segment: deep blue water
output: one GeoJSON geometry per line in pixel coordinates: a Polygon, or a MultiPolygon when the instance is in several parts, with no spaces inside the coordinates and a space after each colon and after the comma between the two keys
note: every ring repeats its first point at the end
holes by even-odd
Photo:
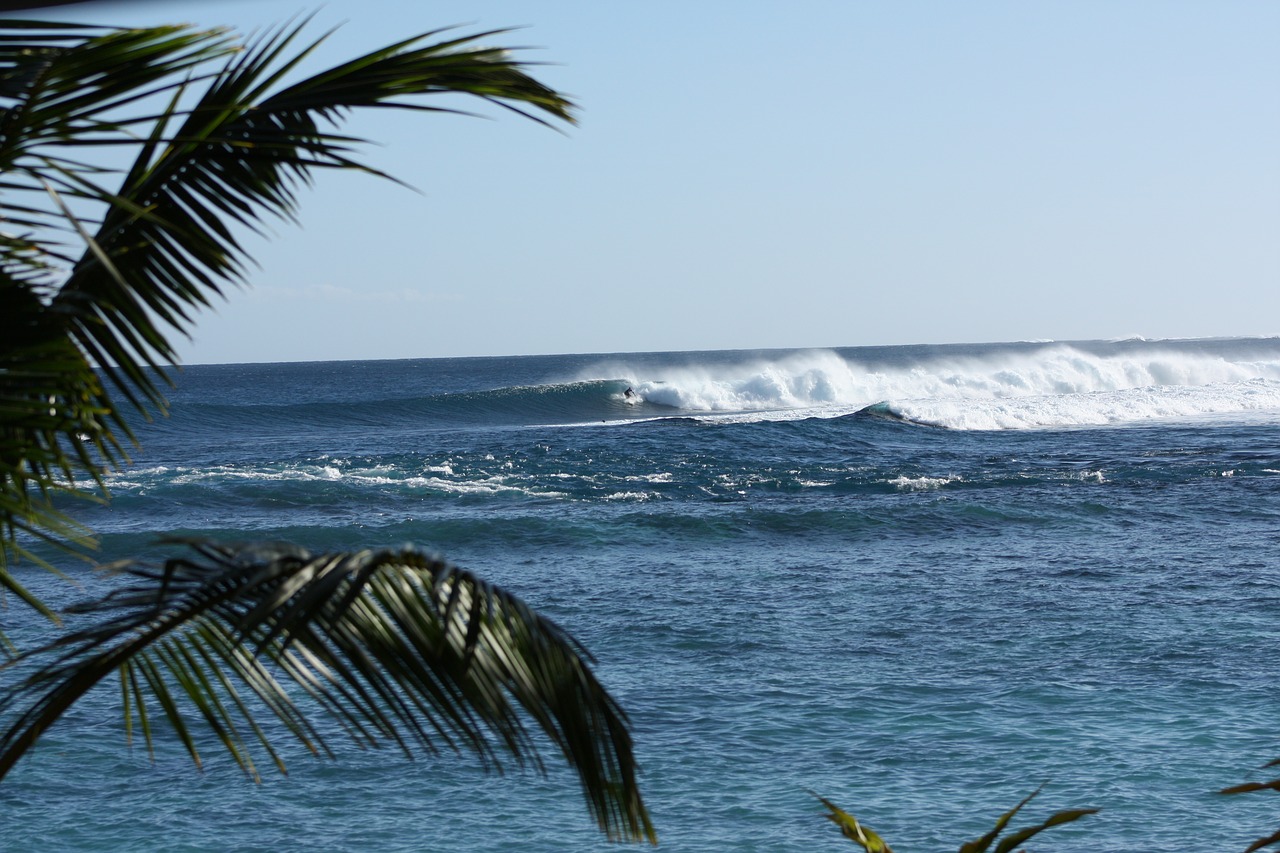
{"type": "MultiPolygon", "coordinates": [[[[679,851],[855,851],[825,820],[811,790],[830,797],[883,834],[899,852],[956,849],[1039,784],[1049,782],[1018,826],[1067,807],[1102,807],[1102,813],[1048,834],[1034,849],[1134,851],[1237,850],[1280,826],[1267,796],[1219,797],[1212,791],[1267,774],[1256,767],[1280,752],[1280,382],[1280,340],[852,348],[839,350],[643,354],[187,367],[170,397],[172,416],[142,429],[133,465],[111,479],[112,504],[75,510],[102,537],[104,560],[147,552],[158,535],[176,533],[293,540],[317,550],[419,542],[521,595],[570,630],[598,656],[597,672],[632,716],[644,788],[664,849],[679,851]]],[[[253,785],[212,748],[202,775],[171,745],[154,762],[125,748],[109,690],[76,709],[0,787],[3,850],[176,850],[583,851],[604,849],[567,774],[485,776],[464,758],[406,761],[391,753],[344,753],[336,763],[291,756],[290,774],[253,785]]],[[[81,595],[71,586],[21,568],[23,579],[53,598],[81,595]]],[[[35,629],[12,600],[0,617],[19,640],[35,629]]]]}

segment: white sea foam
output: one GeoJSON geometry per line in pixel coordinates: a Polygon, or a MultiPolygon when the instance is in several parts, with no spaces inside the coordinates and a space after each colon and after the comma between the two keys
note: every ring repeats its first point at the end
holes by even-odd
{"type": "Polygon", "coordinates": [[[903,401],[892,405],[895,411],[909,420],[956,429],[979,430],[1022,429],[1062,426],[1108,425],[1150,420],[1177,421],[1212,415],[1280,413],[1280,381],[1256,379],[1248,381],[1198,386],[1162,385],[1106,391],[970,400],[943,399],[903,401]]]}
{"type": "Polygon", "coordinates": [[[1019,429],[1052,426],[1120,423],[1155,418],[1171,419],[1243,412],[1280,412],[1280,351],[1271,357],[1234,360],[1206,352],[1187,352],[1161,343],[1111,354],[1096,354],[1064,343],[1035,348],[998,351],[985,356],[934,358],[899,367],[869,367],[825,349],[726,365],[669,369],[650,377],[630,375],[626,379],[644,401],[720,420],[754,420],[841,416],[883,401],[904,418],[959,429],[1019,429]]]}
{"type": "Polygon", "coordinates": [[[887,482],[904,491],[921,491],[938,489],[950,483],[959,481],[961,477],[929,477],[925,476],[915,477],[899,476],[887,482]]]}
{"type": "Polygon", "coordinates": [[[458,478],[450,466],[426,466],[422,476],[398,476],[394,466],[382,465],[344,470],[332,465],[294,467],[290,466],[212,466],[208,468],[144,468],[129,472],[129,476],[116,475],[108,481],[111,490],[118,493],[140,490],[166,478],[173,485],[215,485],[228,482],[257,482],[268,483],[291,482],[341,481],[353,487],[407,487],[462,495],[512,493],[541,497],[566,497],[564,493],[530,489],[504,476],[488,475],[458,478]]]}
{"type": "Polygon", "coordinates": [[[643,482],[656,484],[661,483],[671,483],[675,480],[672,472],[662,472],[660,473],[639,475],[626,477],[625,480],[633,482],[643,482]]]}
{"type": "Polygon", "coordinates": [[[637,380],[631,384],[644,401],[689,411],[708,412],[734,412],[790,409],[847,403],[856,400],[861,390],[857,368],[832,351],[817,351],[785,357],[781,359],[713,369],[691,367],[666,372],[661,379],[637,380]]]}

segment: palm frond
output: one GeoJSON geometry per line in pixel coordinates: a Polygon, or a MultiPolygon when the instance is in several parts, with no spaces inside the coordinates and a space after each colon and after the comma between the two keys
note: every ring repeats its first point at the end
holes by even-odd
{"type": "Polygon", "coordinates": [[[52,305],[69,271],[100,222],[83,220],[73,207],[86,200],[101,203],[97,182],[113,171],[60,155],[65,147],[86,143],[139,145],[131,127],[147,118],[127,115],[128,108],[173,86],[172,77],[189,78],[199,66],[235,48],[222,31],[196,31],[180,27],[122,29],[7,21],[0,24],[0,192],[5,197],[0,235],[0,585],[48,616],[48,611],[15,580],[8,567],[21,556],[45,566],[23,542],[32,538],[82,551],[92,541],[85,530],[56,508],[54,496],[105,498],[102,474],[126,460],[123,445],[133,437],[111,402],[89,356],[73,341],[65,314],[52,305]]]}
{"type": "Polygon", "coordinates": [[[416,107],[401,99],[444,92],[463,93],[508,106],[534,118],[521,104],[560,120],[572,121],[569,101],[527,75],[506,51],[471,44],[489,33],[422,45],[437,32],[400,43],[271,92],[316,43],[289,59],[285,54],[300,34],[303,24],[267,35],[230,59],[191,106],[173,109],[174,128],[150,139],[118,192],[99,194],[108,209],[94,240],[54,300],[53,307],[69,317],[77,341],[104,370],[112,385],[136,406],[164,404],[149,367],[160,371],[175,360],[168,332],[187,330],[191,310],[205,305],[229,284],[242,282],[248,255],[231,230],[234,225],[260,232],[264,218],[292,219],[296,210],[298,188],[308,183],[315,168],[354,169],[379,174],[352,158],[352,148],[362,141],[330,130],[352,110],[361,107],[416,107]]]}
{"type": "MultiPolygon", "coordinates": [[[[961,845],[958,853],[985,853],[999,839],[993,853],[1010,853],[1030,838],[1052,827],[1074,821],[1087,815],[1097,813],[1098,809],[1079,809],[1059,811],[1040,824],[1018,830],[1000,839],[1009,822],[1042,790],[1038,788],[1012,808],[1000,816],[992,830],[979,838],[961,845]]],[[[824,817],[837,825],[843,836],[859,844],[868,853],[893,853],[887,843],[876,833],[828,799],[809,792],[823,803],[827,810],[824,817]]]]}
{"type": "Polygon", "coordinates": [[[960,847],[959,853],[982,853],[987,850],[994,841],[1018,812],[1041,792],[1043,785],[1031,793],[1012,808],[1001,815],[997,820],[992,830],[979,838],[964,844],[960,847]]]}
{"type": "MultiPolygon", "coordinates": [[[[1255,782],[1245,783],[1220,790],[1218,793],[1226,795],[1232,795],[1262,791],[1280,791],[1280,778],[1264,782],[1255,782]]],[[[1280,845],[1280,829],[1270,835],[1257,839],[1246,848],[1245,853],[1251,853],[1275,845],[1280,845]]],[[[1266,763],[1265,767],[1280,765],[1280,758],[1266,763]]]]}
{"type": "MultiPolygon", "coordinates": [[[[1009,853],[1030,838],[1054,826],[1074,821],[1087,815],[1097,813],[1098,809],[1083,809],[1065,810],[1056,813],[1040,824],[1018,830],[1000,839],[995,848],[995,853],[1009,853]]],[[[1040,786],[1011,809],[1000,816],[992,830],[980,838],[964,844],[960,847],[960,853],[985,853],[1006,828],[1011,820],[1032,800],[1039,795],[1044,786],[1040,786]]]]}
{"type": "Polygon", "coordinates": [[[1256,840],[1245,849],[1244,853],[1254,853],[1267,847],[1280,844],[1280,830],[1268,836],[1256,840]]]}
{"type": "Polygon", "coordinates": [[[146,114],[131,116],[116,112],[174,86],[196,68],[235,49],[235,42],[221,29],[203,31],[184,26],[116,29],[93,28],[84,30],[78,42],[33,46],[30,33],[24,33],[17,42],[0,42],[0,98],[12,102],[4,117],[5,162],[21,166],[21,157],[48,143],[83,143],[87,134],[96,142],[106,142],[100,135],[148,121],[146,114]]]}
{"type": "Polygon", "coordinates": [[[128,409],[147,418],[164,409],[165,368],[176,363],[170,335],[187,331],[193,312],[243,279],[250,258],[236,236],[236,228],[261,232],[265,218],[293,218],[299,189],[317,167],[369,170],[351,158],[361,140],[330,129],[356,107],[427,108],[402,99],[442,92],[456,92],[571,122],[569,101],[526,75],[505,51],[474,43],[492,32],[440,40],[438,31],[376,51],[296,83],[284,84],[317,43],[296,47],[305,23],[283,27],[245,46],[222,30],[198,30],[181,26],[122,29],[0,20],[0,259],[0,490],[0,584],[19,592],[4,566],[18,551],[18,529],[60,533],[70,530],[48,496],[78,476],[93,479],[103,497],[101,474],[125,461],[124,447],[134,440],[128,409]],[[122,146],[138,152],[126,171],[94,164],[91,146],[122,146]],[[54,353],[42,371],[37,358],[54,353]]]}
{"type": "Polygon", "coordinates": [[[257,778],[254,744],[283,770],[283,761],[256,717],[274,718],[310,752],[324,756],[332,749],[310,715],[322,711],[359,747],[395,746],[407,756],[444,749],[474,754],[485,767],[502,770],[505,759],[541,770],[540,751],[529,726],[542,733],[577,772],[592,815],[611,839],[656,839],[639,793],[628,719],[591,671],[589,654],[576,640],[513,596],[415,548],[315,555],[289,545],[227,546],[197,540],[192,557],[174,558],[159,567],[130,564],[118,567],[131,581],[99,600],[72,609],[96,621],[24,657],[44,663],[0,701],[0,710],[17,711],[16,721],[0,737],[0,779],[70,705],[114,673],[120,680],[128,729],[138,728],[150,749],[156,716],[165,717],[196,763],[201,762],[197,722],[210,732],[247,773],[257,778]]]}
{"type": "Polygon", "coordinates": [[[0,269],[0,334],[9,345],[0,350],[0,586],[17,594],[20,599],[49,615],[14,579],[8,567],[22,557],[49,567],[21,542],[41,540],[83,553],[92,543],[87,530],[56,508],[55,497],[100,498],[106,495],[100,469],[123,458],[123,450],[103,424],[104,411],[96,400],[100,382],[81,352],[69,341],[50,331],[42,310],[31,310],[23,301],[36,299],[28,290],[8,279],[0,269]]]}
{"type": "Polygon", "coordinates": [[[823,815],[840,829],[842,836],[857,843],[868,853],[894,853],[879,834],[859,822],[856,817],[837,806],[834,802],[811,791],[810,793],[826,807],[827,813],[823,815]]]}

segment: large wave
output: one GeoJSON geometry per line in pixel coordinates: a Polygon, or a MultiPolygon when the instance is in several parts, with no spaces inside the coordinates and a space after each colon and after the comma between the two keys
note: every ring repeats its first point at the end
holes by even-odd
{"type": "Polygon", "coordinates": [[[688,364],[655,371],[614,364],[607,368],[624,377],[644,402],[723,420],[782,419],[841,416],[871,407],[906,420],[957,429],[999,429],[1115,423],[1239,413],[1280,413],[1280,348],[1274,346],[1233,353],[1145,342],[1100,353],[1080,345],[1059,344],[1006,347],[968,355],[937,354],[891,363],[873,363],[827,349],[709,364],[688,364]]]}

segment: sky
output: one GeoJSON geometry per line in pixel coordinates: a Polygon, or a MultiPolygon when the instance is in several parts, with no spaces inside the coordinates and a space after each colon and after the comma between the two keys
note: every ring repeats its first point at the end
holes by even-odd
{"type": "Polygon", "coordinates": [[[326,174],[301,196],[300,225],[273,224],[271,238],[247,243],[257,263],[248,286],[201,316],[179,355],[187,364],[1010,341],[1280,335],[1280,2],[1149,0],[1108,1],[732,0],[475,0],[331,0],[321,7],[292,0],[136,0],[46,10],[41,17],[102,23],[231,25],[246,33],[312,11],[314,33],[342,24],[308,68],[318,69],[417,32],[458,24],[461,32],[520,27],[487,42],[522,47],[535,76],[576,101],[580,125],[558,132],[476,102],[482,118],[379,110],[354,114],[344,130],[376,142],[362,158],[418,190],[362,175],[326,174]]]}

